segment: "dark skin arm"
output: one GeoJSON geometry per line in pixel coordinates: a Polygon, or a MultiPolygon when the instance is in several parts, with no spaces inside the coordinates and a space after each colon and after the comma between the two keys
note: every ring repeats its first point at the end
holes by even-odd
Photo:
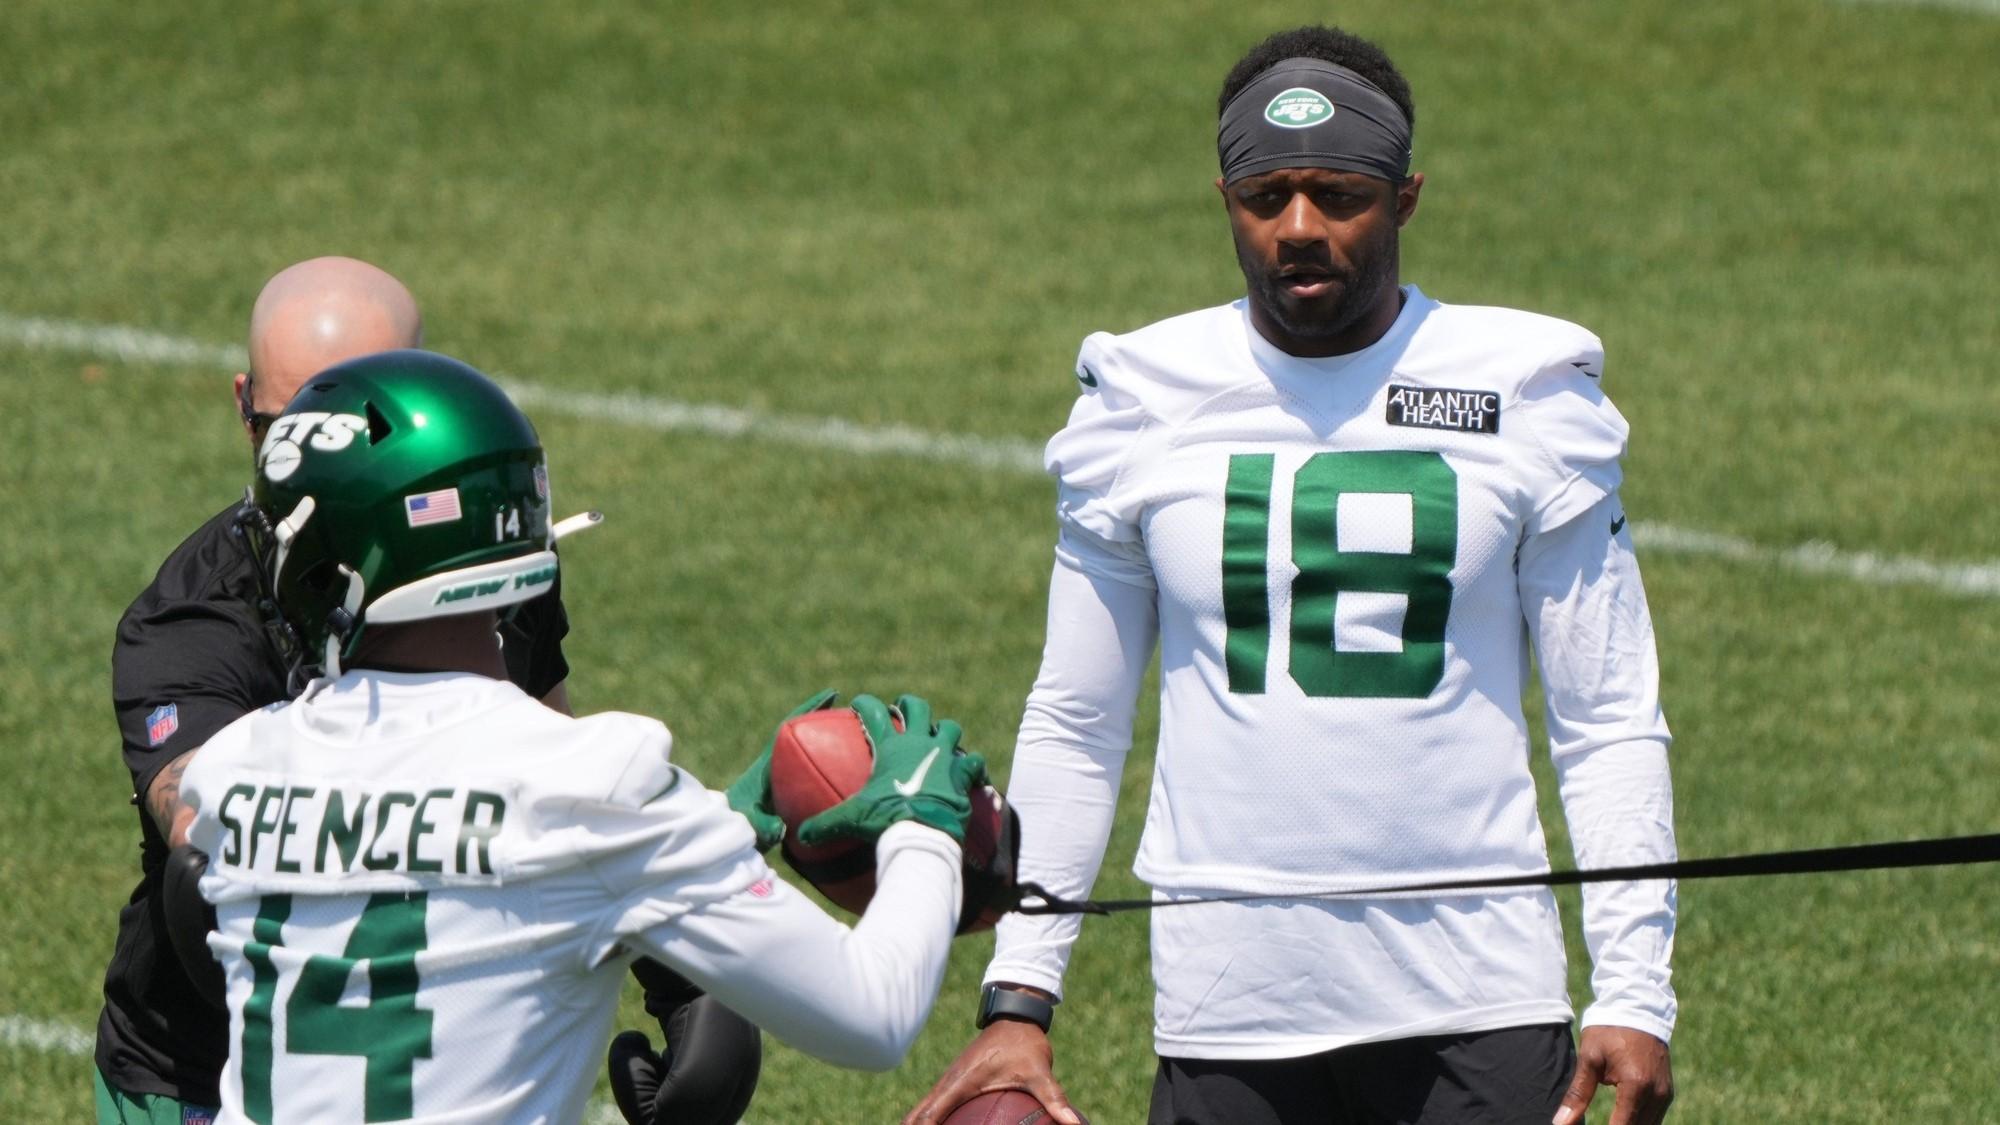
{"type": "Polygon", "coordinates": [[[1617,1094],[1608,1125],[1657,1125],[1664,1120],[1674,1095],[1669,1046],[1652,1035],[1634,1029],[1603,1025],[1586,1028],[1579,1039],[1578,1066],[1552,1125],[1567,1125],[1580,1119],[1600,1084],[1616,1086],[1617,1094]]]}
{"type": "Polygon", "coordinates": [[[146,810],[171,849],[187,842],[187,835],[196,811],[180,799],[181,780],[196,751],[191,750],[176,757],[157,773],[149,784],[144,800],[146,810]]]}
{"type": "MultiPolygon", "coordinates": [[[[983,1092],[1010,1089],[1024,1089],[1042,1103],[1056,1121],[1074,1125],[1079,1119],[1052,1073],[1052,1049],[1046,1034],[1038,1025],[1018,1020],[998,1019],[983,1029],[948,1068],[925,1097],[903,1118],[902,1125],[924,1125],[941,1121],[954,1109],[983,1092]]],[[[1050,994],[1034,988],[1023,989],[1051,1000],[1050,994]]]]}

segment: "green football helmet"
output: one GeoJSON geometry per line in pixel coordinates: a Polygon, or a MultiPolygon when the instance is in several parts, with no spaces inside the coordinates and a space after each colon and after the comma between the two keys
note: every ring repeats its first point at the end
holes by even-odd
{"type": "Polygon", "coordinates": [[[365,356],[327,369],[305,384],[270,428],[257,456],[257,473],[244,514],[247,537],[260,570],[274,630],[301,663],[317,662],[325,675],[337,675],[368,627],[509,607],[550,591],[557,572],[545,456],[531,423],[492,380],[457,360],[416,349],[365,356]]]}

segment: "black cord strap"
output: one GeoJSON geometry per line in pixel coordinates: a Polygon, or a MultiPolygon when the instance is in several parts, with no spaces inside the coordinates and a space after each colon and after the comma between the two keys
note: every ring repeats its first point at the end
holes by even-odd
{"type": "Polygon", "coordinates": [[[1349,887],[1293,894],[1246,894],[1184,899],[1065,900],[1032,882],[1020,882],[1021,901],[1012,909],[1023,915],[1091,914],[1100,915],[1191,904],[1313,898],[1362,898],[1435,891],[1463,891],[1493,888],[1573,885],[1593,882],[1787,875],[2000,862],[2000,834],[1978,835],[1728,856],[1596,869],[1369,887],[1349,887]]]}

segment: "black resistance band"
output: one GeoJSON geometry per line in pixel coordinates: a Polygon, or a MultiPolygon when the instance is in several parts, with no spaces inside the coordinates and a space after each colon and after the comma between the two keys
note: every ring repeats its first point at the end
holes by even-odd
{"type": "Polygon", "coordinates": [[[1099,915],[1193,904],[1329,898],[1365,898],[1432,892],[1455,892],[1494,888],[1574,885],[1593,882],[1789,875],[2000,862],[2000,833],[1719,857],[1607,868],[1383,886],[1342,888],[1308,893],[1229,895],[1183,899],[1065,900],[1028,881],[1018,885],[1023,898],[1013,911],[1025,915],[1091,914],[1099,915]]]}

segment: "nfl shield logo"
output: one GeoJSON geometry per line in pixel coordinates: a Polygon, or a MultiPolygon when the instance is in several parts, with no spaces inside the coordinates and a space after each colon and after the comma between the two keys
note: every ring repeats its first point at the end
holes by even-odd
{"type": "Polygon", "coordinates": [[[189,1105],[184,1104],[182,1108],[182,1125],[214,1125],[218,1111],[214,1108],[189,1105]]]}
{"type": "Polygon", "coordinates": [[[157,708],[148,715],[146,720],[149,742],[149,746],[157,747],[174,734],[178,728],[177,704],[166,704],[157,708]]]}

